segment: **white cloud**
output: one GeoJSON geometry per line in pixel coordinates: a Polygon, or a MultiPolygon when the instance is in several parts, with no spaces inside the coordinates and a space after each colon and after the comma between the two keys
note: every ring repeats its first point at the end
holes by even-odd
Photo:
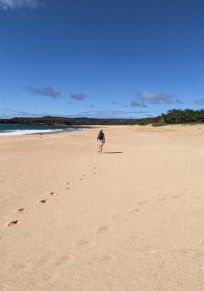
{"type": "Polygon", "coordinates": [[[132,111],[114,110],[94,110],[90,111],[87,111],[81,112],[74,117],[78,117],[97,118],[101,118],[108,119],[113,118],[111,119],[118,118],[139,118],[137,117],[141,115],[144,116],[149,116],[148,111],[132,111]]]}
{"type": "Polygon", "coordinates": [[[183,103],[181,100],[173,98],[175,97],[173,96],[168,94],[162,93],[156,93],[148,91],[137,91],[136,94],[136,99],[131,102],[131,106],[134,107],[145,107],[149,104],[170,104],[174,103],[183,104],[183,103]]]}
{"type": "Polygon", "coordinates": [[[159,93],[159,94],[147,91],[137,91],[137,96],[139,99],[140,97],[142,101],[147,102],[153,104],[168,104],[172,103],[173,99],[174,98],[170,95],[163,93],[159,93]]]}
{"type": "Polygon", "coordinates": [[[27,7],[33,8],[37,7],[38,4],[38,0],[0,0],[0,8],[5,10],[9,9],[13,9],[27,7]]]}

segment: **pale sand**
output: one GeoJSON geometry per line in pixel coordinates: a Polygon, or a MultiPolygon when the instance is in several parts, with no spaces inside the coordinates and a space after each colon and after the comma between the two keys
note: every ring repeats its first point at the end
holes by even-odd
{"type": "Polygon", "coordinates": [[[97,149],[96,136],[98,129],[80,132],[39,136],[0,137],[0,290],[26,291],[35,290],[81,290],[85,291],[112,290],[136,290],[140,291],[159,290],[165,291],[184,290],[204,290],[204,126],[170,126],[157,128],[136,126],[130,127],[114,127],[105,129],[107,143],[104,149],[106,153],[100,156],[96,154],[97,149]]]}

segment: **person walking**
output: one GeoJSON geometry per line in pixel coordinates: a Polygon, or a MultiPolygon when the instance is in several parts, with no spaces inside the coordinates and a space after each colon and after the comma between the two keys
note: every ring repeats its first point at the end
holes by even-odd
{"type": "Polygon", "coordinates": [[[97,137],[98,147],[99,145],[98,149],[98,153],[102,154],[103,145],[105,144],[105,135],[103,131],[104,130],[100,130],[97,137]]]}

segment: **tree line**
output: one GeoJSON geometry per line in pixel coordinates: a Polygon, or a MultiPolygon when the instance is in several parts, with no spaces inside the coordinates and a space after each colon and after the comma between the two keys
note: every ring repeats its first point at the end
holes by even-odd
{"type": "Polygon", "coordinates": [[[38,117],[17,117],[9,119],[0,119],[0,124],[9,124],[44,125],[62,125],[66,126],[73,125],[146,125],[151,124],[154,126],[159,126],[171,124],[177,124],[200,123],[204,123],[204,109],[197,110],[187,109],[183,110],[177,109],[172,109],[163,114],[156,117],[151,117],[132,119],[110,119],[88,118],[79,118],[57,117],[50,116],[38,117]]]}

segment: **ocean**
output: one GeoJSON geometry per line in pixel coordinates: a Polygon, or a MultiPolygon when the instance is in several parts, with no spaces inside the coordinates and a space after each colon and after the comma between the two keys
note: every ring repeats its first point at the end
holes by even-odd
{"type": "Polygon", "coordinates": [[[87,129],[92,127],[86,126],[58,126],[38,125],[20,125],[14,124],[16,125],[8,124],[0,124],[0,136],[18,135],[35,134],[40,133],[45,133],[64,132],[69,132],[73,131],[87,129]]]}

